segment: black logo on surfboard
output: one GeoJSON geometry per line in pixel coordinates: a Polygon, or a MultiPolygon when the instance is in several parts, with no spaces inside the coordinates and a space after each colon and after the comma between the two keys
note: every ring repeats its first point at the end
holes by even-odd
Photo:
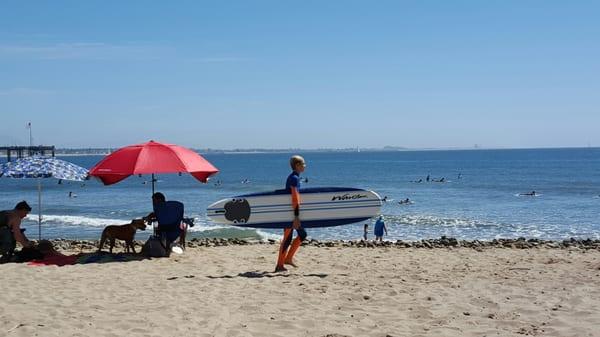
{"type": "Polygon", "coordinates": [[[341,201],[346,200],[354,200],[358,199],[367,198],[367,195],[361,194],[353,194],[345,193],[347,194],[333,196],[332,201],[336,201],[337,200],[341,201]]]}
{"type": "Polygon", "coordinates": [[[224,215],[227,220],[231,221],[235,224],[240,223],[246,223],[250,217],[251,212],[249,202],[245,199],[233,199],[224,205],[225,213],[224,215]]]}

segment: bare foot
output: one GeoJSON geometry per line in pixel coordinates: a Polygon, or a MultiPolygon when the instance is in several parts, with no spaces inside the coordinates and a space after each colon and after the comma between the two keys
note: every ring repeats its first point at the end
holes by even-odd
{"type": "Polygon", "coordinates": [[[283,272],[288,270],[284,267],[282,266],[277,266],[275,270],[275,272],[283,272]]]}
{"type": "Polygon", "coordinates": [[[293,260],[291,261],[287,261],[283,262],[287,265],[290,265],[295,268],[297,268],[298,267],[293,260]]]}

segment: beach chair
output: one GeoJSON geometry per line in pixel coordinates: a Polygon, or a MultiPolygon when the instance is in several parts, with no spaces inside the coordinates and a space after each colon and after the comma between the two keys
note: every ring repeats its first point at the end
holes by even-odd
{"type": "Polygon", "coordinates": [[[177,240],[182,249],[185,249],[185,240],[188,227],[193,227],[194,218],[184,218],[184,207],[183,203],[176,201],[168,201],[154,206],[154,214],[156,218],[156,222],[157,226],[153,226],[153,234],[144,245],[142,249],[143,254],[150,257],[165,257],[170,255],[172,247],[175,245],[177,240]]]}
{"type": "Polygon", "coordinates": [[[167,201],[165,202],[153,205],[153,209],[156,220],[153,224],[153,233],[142,248],[142,253],[149,257],[169,257],[173,244],[181,236],[181,224],[183,220],[184,208],[183,203],[176,201],[167,201]]]}
{"type": "Polygon", "coordinates": [[[184,204],[178,201],[166,201],[166,202],[155,205],[154,210],[158,225],[155,229],[155,234],[166,240],[167,246],[170,250],[171,245],[180,237],[182,231],[181,224],[184,218],[184,204]]]}

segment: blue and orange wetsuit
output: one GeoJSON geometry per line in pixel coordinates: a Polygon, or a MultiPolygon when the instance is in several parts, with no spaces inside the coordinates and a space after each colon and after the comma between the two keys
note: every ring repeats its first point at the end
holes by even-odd
{"type": "MultiPolygon", "coordinates": [[[[284,264],[292,263],[294,255],[307,235],[306,231],[301,227],[296,228],[297,236],[292,244],[293,227],[289,228],[285,228],[283,238],[281,242],[277,264],[278,269],[283,268],[284,264]],[[291,249],[287,250],[291,243],[291,249]]],[[[301,182],[300,181],[299,173],[293,171],[288,177],[286,183],[286,190],[290,192],[291,196],[291,202],[295,217],[299,217],[300,206],[301,200],[299,191],[301,182]]]]}

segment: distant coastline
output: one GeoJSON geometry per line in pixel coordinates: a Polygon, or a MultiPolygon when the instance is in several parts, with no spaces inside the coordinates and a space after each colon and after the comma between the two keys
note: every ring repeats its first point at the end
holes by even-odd
{"type": "MultiPolygon", "coordinates": [[[[280,153],[301,152],[305,153],[316,152],[359,152],[363,151],[367,152],[378,151],[412,151],[416,150],[402,147],[387,146],[382,148],[331,148],[309,149],[294,148],[282,149],[251,148],[245,149],[223,149],[201,148],[192,148],[194,151],[205,154],[209,154],[213,153],[220,154],[244,154],[267,153],[280,153]]],[[[55,155],[66,156],[99,155],[107,155],[119,148],[56,148],[55,155]]]]}
{"type": "MultiPolygon", "coordinates": [[[[348,153],[371,152],[400,152],[423,151],[465,151],[498,150],[541,150],[564,149],[596,149],[600,147],[556,147],[534,148],[509,148],[459,147],[433,148],[413,148],[394,146],[385,146],[380,148],[368,147],[338,148],[320,148],[314,149],[292,148],[277,149],[259,148],[233,149],[194,148],[191,148],[195,151],[202,154],[248,154],[271,153],[348,153]]],[[[56,148],[55,154],[59,156],[101,156],[108,155],[119,148],[56,148]]],[[[0,157],[6,154],[0,151],[0,157]]]]}
{"type": "MultiPolygon", "coordinates": [[[[464,148],[460,147],[436,148],[413,148],[394,146],[386,146],[379,148],[364,148],[360,147],[348,148],[324,148],[310,149],[296,148],[276,149],[258,148],[236,149],[191,148],[196,152],[204,154],[247,154],[270,153],[342,153],[365,152],[401,152],[410,151],[466,151],[489,150],[524,150],[543,149],[547,150],[556,149],[593,149],[598,147],[559,147],[537,148],[492,148],[474,147],[464,148]]],[[[56,148],[56,155],[65,156],[105,155],[109,154],[119,148],[56,148]]]]}

